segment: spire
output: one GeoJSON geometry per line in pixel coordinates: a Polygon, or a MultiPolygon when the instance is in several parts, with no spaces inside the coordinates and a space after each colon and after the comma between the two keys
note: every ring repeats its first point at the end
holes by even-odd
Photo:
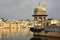
{"type": "Polygon", "coordinates": [[[46,9],[43,5],[39,4],[41,3],[39,2],[37,7],[35,8],[34,12],[37,13],[46,13],[46,9]]]}
{"type": "Polygon", "coordinates": [[[40,1],[38,5],[39,7],[40,5],[40,1]]]}

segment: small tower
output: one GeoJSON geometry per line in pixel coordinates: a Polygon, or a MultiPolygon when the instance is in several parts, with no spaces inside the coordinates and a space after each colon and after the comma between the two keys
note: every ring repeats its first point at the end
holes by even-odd
{"type": "Polygon", "coordinates": [[[40,1],[38,5],[34,10],[34,14],[32,16],[34,17],[34,21],[38,22],[35,24],[38,24],[34,26],[36,27],[42,27],[43,28],[46,24],[46,16],[48,16],[46,13],[46,8],[40,4],[40,1]]]}

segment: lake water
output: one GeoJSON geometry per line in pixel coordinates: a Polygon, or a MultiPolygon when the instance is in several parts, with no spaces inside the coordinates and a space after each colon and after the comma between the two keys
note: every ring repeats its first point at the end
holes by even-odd
{"type": "Polygon", "coordinates": [[[38,37],[34,37],[29,40],[60,40],[60,38],[54,37],[50,37],[40,36],[36,36],[38,37]]]}
{"type": "Polygon", "coordinates": [[[29,28],[22,28],[18,29],[14,28],[16,29],[0,29],[0,40],[31,40],[29,39],[33,37],[33,33],[31,32],[29,28]]]}
{"type": "Polygon", "coordinates": [[[29,28],[19,28],[21,29],[16,30],[18,29],[13,29],[15,30],[11,29],[12,30],[6,29],[1,29],[0,32],[0,40],[60,40],[60,38],[49,37],[37,36],[33,36],[33,34],[30,30],[29,28]]]}

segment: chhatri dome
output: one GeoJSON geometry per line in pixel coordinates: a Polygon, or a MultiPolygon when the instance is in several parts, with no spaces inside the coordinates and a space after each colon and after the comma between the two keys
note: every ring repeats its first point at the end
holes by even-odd
{"type": "Polygon", "coordinates": [[[40,1],[38,5],[34,10],[34,13],[46,13],[46,8],[40,4],[40,1]]]}

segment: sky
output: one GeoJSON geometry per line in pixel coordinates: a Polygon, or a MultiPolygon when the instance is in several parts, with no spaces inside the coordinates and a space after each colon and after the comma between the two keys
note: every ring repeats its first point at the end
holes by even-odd
{"type": "Polygon", "coordinates": [[[45,14],[48,14],[48,18],[60,19],[60,0],[4,0],[0,0],[0,18],[14,19],[33,19],[32,15],[34,14],[34,10],[38,4],[39,2],[40,1],[41,5],[44,5],[47,10],[47,13],[45,14]]]}

